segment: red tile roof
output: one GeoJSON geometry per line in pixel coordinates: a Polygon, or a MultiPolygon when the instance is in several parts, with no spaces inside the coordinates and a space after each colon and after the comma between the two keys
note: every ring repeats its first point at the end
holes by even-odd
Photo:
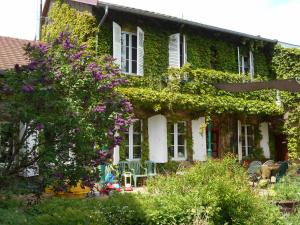
{"type": "Polygon", "coordinates": [[[29,42],[34,42],[32,41],[24,40],[15,38],[0,36],[0,70],[3,70],[13,68],[16,64],[23,65],[27,63],[28,63],[28,61],[25,55],[24,56],[25,53],[23,49],[24,45],[25,45],[29,42]]]}

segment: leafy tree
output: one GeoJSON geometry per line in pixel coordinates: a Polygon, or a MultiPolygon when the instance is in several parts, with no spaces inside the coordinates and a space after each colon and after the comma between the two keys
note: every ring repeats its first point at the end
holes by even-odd
{"type": "Polygon", "coordinates": [[[75,184],[80,178],[87,184],[93,185],[97,175],[95,167],[108,160],[112,153],[114,146],[120,144],[121,138],[118,134],[134,121],[131,103],[115,91],[115,87],[126,82],[119,74],[119,69],[114,65],[112,57],[108,56],[100,58],[87,51],[85,46],[72,41],[70,32],[62,32],[59,37],[52,40],[47,44],[41,43],[34,45],[29,44],[24,48],[30,61],[28,65],[22,66],[16,65],[14,70],[9,71],[5,74],[1,92],[5,95],[4,112],[8,116],[7,123],[3,124],[1,131],[1,139],[0,158],[3,163],[0,172],[4,176],[17,175],[26,168],[38,165],[39,173],[47,184],[56,180],[57,184],[63,184],[67,181],[71,184],[75,184]]]}

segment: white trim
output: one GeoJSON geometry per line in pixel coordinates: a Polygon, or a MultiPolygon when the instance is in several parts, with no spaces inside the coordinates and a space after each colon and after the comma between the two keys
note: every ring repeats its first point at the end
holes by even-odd
{"type": "Polygon", "coordinates": [[[239,76],[241,74],[241,70],[240,66],[241,68],[240,55],[239,46],[237,47],[238,59],[238,70],[239,76]]]}
{"type": "MultiPolygon", "coordinates": [[[[254,146],[249,146],[249,142],[248,144],[249,139],[247,138],[251,137],[252,139],[253,145],[254,143],[254,129],[253,125],[247,124],[242,124],[241,127],[241,131],[243,127],[244,129],[244,134],[245,144],[244,146],[242,142],[241,145],[243,150],[243,146],[245,149],[245,154],[244,156],[242,151],[242,157],[246,157],[249,156],[249,148],[252,147],[252,150],[254,146]],[[252,129],[252,135],[250,135],[248,134],[249,128],[252,129]]],[[[242,136],[242,131],[241,133],[241,138],[242,136]]]]}
{"type": "MultiPolygon", "coordinates": [[[[123,74],[132,75],[130,74],[137,75],[138,71],[135,73],[132,72],[132,47],[133,49],[132,42],[132,36],[136,36],[137,38],[137,34],[135,33],[123,31],[121,31],[121,71],[123,74]],[[128,72],[126,71],[122,71],[124,64],[124,62],[126,67],[126,62],[127,58],[125,56],[125,60],[124,60],[122,52],[125,47],[125,53],[126,55],[126,51],[127,43],[126,42],[124,47],[123,42],[123,37],[124,33],[125,35],[127,34],[129,38],[128,37],[129,44],[128,42],[129,54],[128,58],[129,62],[129,65],[128,72]]],[[[138,70],[138,63],[136,58],[136,65],[137,65],[136,69],[138,70]]],[[[137,52],[138,50],[136,45],[136,47],[135,46],[137,52]]],[[[125,42],[126,40],[126,35],[125,37],[125,42]]],[[[137,56],[138,58],[138,55],[137,56]]]]}
{"type": "Polygon", "coordinates": [[[164,163],[168,162],[168,156],[167,135],[167,120],[165,116],[160,114],[148,118],[148,125],[149,147],[149,159],[154,162],[159,163],[164,163]]]}
{"type": "Polygon", "coordinates": [[[171,158],[171,160],[178,161],[182,161],[187,159],[187,155],[186,138],[186,133],[187,125],[186,121],[179,121],[175,123],[172,123],[173,132],[171,132],[171,134],[173,137],[174,145],[170,145],[174,147],[174,157],[171,158]],[[184,157],[179,157],[178,154],[178,147],[183,145],[178,145],[178,135],[184,135],[184,146],[183,144],[184,150],[184,157]],[[178,123],[183,123],[184,125],[185,132],[183,133],[178,133],[178,123]]]}
{"type": "Polygon", "coordinates": [[[142,76],[144,75],[144,31],[139,27],[137,27],[137,61],[136,59],[137,67],[137,75],[142,76]]]}
{"type": "MultiPolygon", "coordinates": [[[[141,129],[139,132],[134,132],[133,126],[134,126],[133,124],[129,126],[128,132],[124,132],[129,135],[128,136],[129,140],[127,141],[129,142],[127,146],[127,142],[125,145],[127,147],[128,145],[128,156],[130,156],[126,159],[131,161],[134,160],[139,160],[142,158],[134,158],[133,149],[133,148],[137,146],[140,146],[141,152],[142,155],[142,143],[143,139],[142,132],[142,127],[143,125],[141,120],[139,120],[135,123],[140,123],[141,129]],[[141,145],[134,145],[133,140],[133,135],[135,134],[139,134],[141,137],[141,145]]],[[[125,150],[126,152],[126,149],[125,150]]]]}
{"type": "Polygon", "coordinates": [[[121,68],[121,26],[118,24],[114,22],[113,23],[113,57],[116,59],[115,62],[118,66],[119,64],[119,68],[121,68]]]}
{"type": "Polygon", "coordinates": [[[206,138],[206,134],[205,117],[200,117],[200,118],[196,120],[192,120],[192,129],[193,149],[193,160],[206,161],[207,159],[207,155],[206,138]]]}
{"type": "Polygon", "coordinates": [[[261,124],[260,122],[259,128],[262,135],[262,139],[260,141],[260,147],[263,149],[264,157],[268,159],[270,158],[270,154],[269,139],[269,126],[267,122],[262,122],[261,124]]]}
{"type": "Polygon", "coordinates": [[[239,120],[237,121],[238,129],[238,157],[239,161],[243,161],[242,160],[243,155],[242,157],[242,151],[241,136],[241,121],[239,120]]]}

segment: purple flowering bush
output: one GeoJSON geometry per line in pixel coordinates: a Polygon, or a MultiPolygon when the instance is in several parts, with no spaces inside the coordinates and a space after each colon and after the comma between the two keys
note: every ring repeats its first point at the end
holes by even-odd
{"type": "Polygon", "coordinates": [[[48,44],[40,43],[35,45],[29,44],[24,48],[30,61],[28,65],[22,66],[16,65],[14,70],[8,71],[5,75],[1,90],[1,95],[5,95],[4,112],[8,116],[5,146],[0,148],[0,154],[5,163],[0,172],[5,176],[12,175],[17,175],[29,166],[38,165],[39,173],[45,184],[56,182],[58,187],[64,188],[66,183],[74,184],[80,180],[87,185],[93,185],[98,176],[96,168],[100,164],[110,159],[114,146],[118,145],[123,139],[117,134],[134,121],[131,104],[122,96],[116,92],[115,88],[127,81],[120,76],[118,67],[114,64],[112,56],[96,57],[93,53],[86,51],[86,46],[71,41],[69,32],[62,32],[59,37],[52,40],[48,44]]]}

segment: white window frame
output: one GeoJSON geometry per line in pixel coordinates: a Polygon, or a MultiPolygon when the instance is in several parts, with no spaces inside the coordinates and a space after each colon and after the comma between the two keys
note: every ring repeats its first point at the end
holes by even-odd
{"type": "MultiPolygon", "coordinates": [[[[245,74],[245,57],[246,57],[245,55],[241,55],[239,50],[239,46],[237,49],[238,51],[238,70],[239,74],[245,74]]],[[[250,74],[252,80],[254,77],[254,59],[252,51],[250,49],[248,56],[247,55],[248,59],[248,64],[249,68],[248,70],[248,74],[250,74]]]]}
{"type": "MultiPolygon", "coordinates": [[[[170,133],[172,138],[173,138],[174,145],[169,145],[174,147],[174,157],[171,158],[171,160],[178,161],[182,161],[187,159],[187,154],[186,137],[186,133],[187,132],[182,133],[178,133],[178,123],[184,123],[185,132],[187,128],[187,124],[186,121],[179,121],[175,123],[171,123],[172,125],[172,132],[170,133]],[[185,139],[184,140],[184,157],[178,157],[178,146],[179,148],[178,141],[178,135],[180,135],[180,134],[184,135],[185,139]]],[[[181,144],[180,146],[182,146],[181,144]]]]}
{"type": "Polygon", "coordinates": [[[124,133],[126,134],[124,135],[128,135],[128,143],[126,139],[125,148],[125,152],[127,147],[128,147],[128,158],[126,160],[132,161],[135,160],[139,160],[142,158],[134,158],[133,149],[133,147],[140,146],[141,150],[141,156],[142,154],[143,136],[142,132],[143,128],[142,120],[139,120],[134,123],[140,122],[139,123],[141,124],[141,128],[140,132],[134,132],[133,128],[133,124],[129,126],[128,131],[124,133]],[[141,145],[133,145],[133,135],[135,134],[140,134],[141,138],[141,145]]]}
{"type": "Polygon", "coordinates": [[[242,139],[243,135],[242,131],[244,127],[245,132],[244,134],[245,145],[242,144],[244,144],[242,141],[241,143],[242,153],[242,157],[246,157],[249,156],[249,148],[251,147],[253,150],[254,146],[249,146],[248,143],[249,139],[247,139],[251,137],[253,145],[254,143],[254,126],[249,124],[241,124],[241,137],[242,139]],[[252,135],[248,135],[248,128],[251,128],[252,130],[252,135]],[[245,148],[245,154],[243,154],[243,148],[245,148]]]}
{"type": "MultiPolygon", "coordinates": [[[[137,33],[129,32],[125,31],[121,31],[121,72],[128,75],[133,74],[133,75],[137,75],[138,71],[137,72],[138,68],[137,59],[136,60],[136,73],[133,73],[132,70],[132,36],[136,36],[137,39],[137,33]],[[123,34],[125,34],[129,35],[129,71],[127,72],[122,70],[125,62],[125,67],[126,65],[126,57],[124,60],[123,57],[122,51],[124,47],[123,42],[123,34]]],[[[137,44],[135,48],[136,48],[136,51],[138,51],[138,38],[137,40],[137,44]]],[[[137,52],[137,56],[138,58],[138,54],[137,52]]],[[[125,48],[126,49],[126,46],[125,44],[125,48]]],[[[125,50],[125,52],[127,51],[125,50]]]]}

